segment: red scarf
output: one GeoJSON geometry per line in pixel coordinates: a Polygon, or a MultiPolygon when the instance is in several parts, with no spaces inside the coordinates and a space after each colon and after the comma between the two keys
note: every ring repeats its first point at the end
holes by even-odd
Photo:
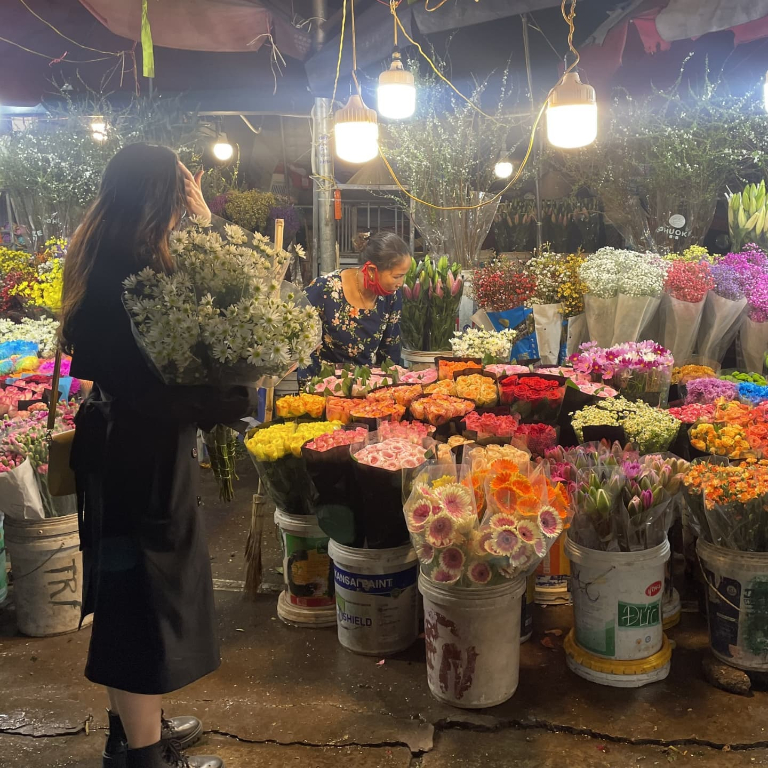
{"type": "Polygon", "coordinates": [[[388,291],[384,289],[379,280],[378,267],[368,260],[362,267],[363,272],[364,284],[365,289],[371,291],[378,296],[388,296],[394,294],[396,291],[388,291]],[[369,272],[369,268],[373,268],[373,277],[370,276],[369,272]]]}

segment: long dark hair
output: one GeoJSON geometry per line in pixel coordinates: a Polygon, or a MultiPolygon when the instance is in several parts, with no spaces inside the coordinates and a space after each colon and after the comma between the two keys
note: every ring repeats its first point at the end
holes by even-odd
{"type": "Polygon", "coordinates": [[[175,152],[165,147],[139,143],[124,147],[109,162],[102,177],[99,193],[70,242],[64,268],[62,302],[60,316],[60,338],[65,349],[69,351],[72,320],[84,298],[90,275],[97,260],[108,259],[117,252],[130,252],[136,260],[136,271],[146,266],[169,271],[173,270],[173,260],[169,247],[169,232],[182,216],[185,202],[184,179],[175,152]]]}
{"type": "Polygon", "coordinates": [[[411,256],[409,246],[398,235],[392,232],[381,231],[373,235],[359,235],[355,242],[355,246],[359,253],[359,262],[361,267],[368,262],[372,263],[381,271],[392,269],[405,258],[411,256]]]}

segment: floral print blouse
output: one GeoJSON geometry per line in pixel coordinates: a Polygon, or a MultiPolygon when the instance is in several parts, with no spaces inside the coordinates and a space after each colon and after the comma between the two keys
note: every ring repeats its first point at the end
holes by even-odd
{"type": "Polygon", "coordinates": [[[373,309],[359,309],[351,305],[344,296],[340,270],[327,275],[316,278],[305,291],[311,304],[318,310],[322,323],[322,346],[313,354],[311,367],[299,373],[300,378],[304,379],[318,374],[323,363],[374,366],[388,358],[399,364],[401,360],[400,318],[402,309],[402,294],[400,290],[390,296],[379,296],[373,309]]]}

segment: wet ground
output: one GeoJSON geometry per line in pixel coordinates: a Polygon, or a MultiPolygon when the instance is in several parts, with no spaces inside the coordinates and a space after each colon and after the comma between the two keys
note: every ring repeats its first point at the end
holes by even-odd
{"type": "MultiPolygon", "coordinates": [[[[508,703],[490,710],[469,713],[439,704],[427,690],[423,640],[406,652],[381,664],[379,659],[353,655],[339,646],[334,629],[313,630],[288,628],[275,617],[276,591],[281,583],[279,550],[270,526],[265,539],[265,585],[256,599],[243,596],[244,548],[250,521],[252,470],[244,463],[236,502],[226,507],[216,502],[213,482],[206,480],[207,518],[218,604],[223,662],[218,672],[171,696],[166,703],[166,713],[193,713],[203,718],[208,736],[195,750],[221,754],[229,768],[304,766],[311,768],[489,768],[622,768],[626,766],[768,766],[768,692],[757,691],[744,698],[713,688],[704,680],[700,666],[708,651],[703,619],[691,612],[668,635],[676,644],[669,679],[637,690],[614,689],[586,682],[567,670],[561,636],[544,633],[549,629],[568,630],[570,608],[537,608],[533,638],[521,648],[520,688],[508,703]]],[[[104,693],[81,677],[90,631],[46,639],[27,638],[17,634],[12,602],[0,609],[0,768],[93,768],[99,766],[106,719],[104,693]]]]}

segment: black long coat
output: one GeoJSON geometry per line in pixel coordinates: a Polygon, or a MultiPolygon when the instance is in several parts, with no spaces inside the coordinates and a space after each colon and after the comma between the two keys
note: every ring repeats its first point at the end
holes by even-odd
{"type": "Polygon", "coordinates": [[[134,340],[130,321],[121,299],[123,279],[140,267],[130,250],[117,248],[108,253],[99,253],[89,280],[85,298],[75,317],[70,340],[73,346],[72,376],[95,381],[94,391],[79,412],[71,460],[77,479],[85,573],[83,615],[95,614],[85,676],[95,683],[135,693],[160,694],[173,691],[216,669],[220,664],[209,557],[200,506],[199,467],[196,450],[196,427],[236,421],[254,410],[257,392],[245,388],[167,387],[152,370],[134,340]]]}

